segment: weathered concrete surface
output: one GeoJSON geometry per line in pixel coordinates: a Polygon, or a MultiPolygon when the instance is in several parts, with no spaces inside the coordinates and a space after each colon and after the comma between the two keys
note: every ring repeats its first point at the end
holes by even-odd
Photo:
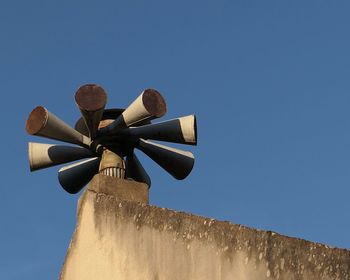
{"type": "Polygon", "coordinates": [[[97,193],[101,193],[114,196],[119,200],[123,200],[134,201],[148,204],[149,200],[149,186],[146,184],[127,179],[122,179],[101,174],[96,174],[90,182],[88,188],[90,190],[97,193]]]}
{"type": "Polygon", "coordinates": [[[77,224],[60,277],[61,280],[118,279],[148,279],[152,280],[171,279],[233,279],[237,280],[288,279],[306,279],[310,280],[339,279],[343,280],[350,279],[350,251],[329,247],[299,239],[282,236],[273,232],[261,231],[226,222],[220,222],[215,220],[151,206],[135,202],[121,201],[110,195],[98,193],[87,189],[79,200],[77,224]]]}

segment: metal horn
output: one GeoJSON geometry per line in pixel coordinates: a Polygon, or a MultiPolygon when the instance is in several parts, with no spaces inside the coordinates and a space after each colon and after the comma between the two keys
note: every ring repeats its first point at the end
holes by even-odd
{"type": "Polygon", "coordinates": [[[115,133],[124,128],[128,127],[141,121],[149,119],[162,117],[166,112],[166,105],[165,101],[159,92],[153,89],[145,89],[135,100],[135,101],[130,104],[120,116],[115,119],[112,123],[105,127],[100,130],[101,135],[115,133]]]}
{"type": "Polygon", "coordinates": [[[85,148],[81,147],[77,147],[61,145],[46,144],[40,143],[28,142],[28,153],[30,166],[30,170],[33,171],[73,161],[95,156],[91,151],[85,148]]]}
{"type": "Polygon", "coordinates": [[[102,87],[94,84],[86,84],[78,89],[75,95],[75,101],[79,108],[84,119],[86,125],[89,131],[90,138],[95,138],[99,123],[102,117],[107,100],[107,95],[102,87]]]}
{"type": "Polygon", "coordinates": [[[158,144],[153,142],[141,139],[136,147],[147,155],[175,178],[181,180],[187,177],[190,173],[193,167],[194,163],[194,155],[190,152],[177,149],[158,144]]]}
{"type": "Polygon", "coordinates": [[[75,124],[74,129],[81,133],[82,134],[88,137],[89,137],[90,133],[88,127],[86,125],[85,121],[83,117],[82,117],[80,118],[79,118],[75,124]]]}
{"type": "Polygon", "coordinates": [[[74,194],[78,192],[92,179],[94,175],[98,173],[100,161],[100,158],[93,158],[91,159],[85,160],[74,164],[63,167],[58,171],[58,179],[62,187],[69,193],[74,194]]]}
{"type": "Polygon", "coordinates": [[[35,135],[57,140],[74,144],[77,144],[84,147],[89,147],[91,140],[74,129],[67,124],[56,116],[48,111],[45,107],[38,106],[31,112],[27,120],[26,124],[26,128],[27,132],[31,135],[35,135]]]}
{"type": "Polygon", "coordinates": [[[132,155],[128,155],[126,158],[126,177],[134,179],[136,181],[146,183],[150,188],[151,184],[151,180],[149,176],[136,156],[133,152],[132,155]]]}
{"type": "Polygon", "coordinates": [[[127,128],[120,131],[118,134],[139,138],[157,140],[177,143],[195,145],[197,144],[197,139],[196,118],[194,114],[187,116],[162,122],[153,124],[145,125],[144,126],[127,128]]]}

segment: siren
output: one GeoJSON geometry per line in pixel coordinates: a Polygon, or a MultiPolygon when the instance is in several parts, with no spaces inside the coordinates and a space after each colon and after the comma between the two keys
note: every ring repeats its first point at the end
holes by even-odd
{"type": "Polygon", "coordinates": [[[102,87],[94,84],[86,84],[78,89],[75,95],[75,99],[76,103],[80,110],[84,120],[87,128],[89,132],[90,138],[95,138],[98,127],[103,115],[104,110],[107,100],[107,95],[102,87]]]}
{"type": "Polygon", "coordinates": [[[69,193],[74,194],[78,192],[92,179],[94,175],[98,173],[100,161],[100,158],[96,157],[91,159],[86,160],[73,164],[63,167],[58,171],[58,179],[62,187],[69,193]]]}
{"type": "Polygon", "coordinates": [[[166,112],[166,105],[165,101],[159,92],[153,89],[145,89],[135,100],[135,101],[130,104],[119,117],[118,117],[110,124],[99,131],[101,135],[103,135],[115,133],[122,129],[130,126],[139,122],[151,119],[156,118],[162,117],[166,112]]]}
{"type": "Polygon", "coordinates": [[[105,109],[107,99],[107,95],[103,88],[94,84],[86,84],[78,89],[75,95],[75,101],[80,110],[82,116],[76,123],[74,129],[42,106],[36,107],[30,114],[26,123],[26,131],[31,134],[78,145],[82,147],[36,143],[30,142],[28,146],[29,161],[31,171],[42,169],[53,166],[78,160],[82,161],[63,167],[58,171],[59,182],[66,191],[73,194],[79,192],[97,173],[122,179],[128,178],[136,181],[146,183],[149,187],[152,181],[134,152],[135,147],[143,152],[175,178],[181,180],[187,177],[193,169],[194,163],[194,155],[190,152],[170,147],[149,141],[149,139],[191,145],[197,145],[197,126],[195,114],[152,124],[150,120],[164,116],[166,112],[166,105],[165,101],[159,92],[153,89],[146,89],[125,109],[105,109]]]}
{"type": "Polygon", "coordinates": [[[121,130],[118,134],[132,137],[137,138],[150,139],[183,144],[196,145],[197,143],[197,136],[196,119],[194,114],[187,116],[162,122],[153,124],[146,125],[138,127],[132,127],[121,130]]]}
{"type": "Polygon", "coordinates": [[[132,154],[127,156],[126,159],[126,176],[127,178],[131,178],[136,181],[146,183],[150,188],[151,184],[151,180],[149,176],[145,170],[135,154],[136,153],[132,153],[132,154]]]}
{"type": "Polygon", "coordinates": [[[91,151],[85,148],[81,147],[58,145],[38,143],[28,142],[28,153],[30,165],[30,170],[34,171],[65,163],[95,156],[91,151]]]}
{"type": "Polygon", "coordinates": [[[79,145],[85,147],[89,147],[91,140],[71,127],[63,121],[43,107],[42,106],[38,106],[31,112],[27,120],[26,127],[28,134],[40,136],[61,141],[79,145]]]}
{"type": "Polygon", "coordinates": [[[148,156],[176,179],[181,180],[187,177],[190,173],[193,167],[194,163],[194,155],[190,152],[166,146],[146,140],[140,139],[139,143],[136,147],[146,154],[148,156]]]}

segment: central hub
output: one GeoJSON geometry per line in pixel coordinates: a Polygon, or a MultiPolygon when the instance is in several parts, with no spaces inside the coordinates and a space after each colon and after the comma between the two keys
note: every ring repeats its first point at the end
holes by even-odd
{"type": "MultiPolygon", "coordinates": [[[[125,162],[122,157],[121,152],[119,153],[115,152],[117,151],[112,151],[104,147],[103,148],[100,164],[99,167],[99,173],[108,176],[124,179],[125,177],[125,162]]],[[[108,119],[106,120],[101,120],[98,129],[105,127],[114,121],[113,119],[108,119]]]]}

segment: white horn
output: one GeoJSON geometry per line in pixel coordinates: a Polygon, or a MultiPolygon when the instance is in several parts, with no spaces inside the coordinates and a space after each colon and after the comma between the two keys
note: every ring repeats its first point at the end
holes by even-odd
{"type": "Polygon", "coordinates": [[[169,147],[148,141],[140,139],[139,144],[135,147],[142,151],[169,173],[175,178],[181,180],[187,177],[190,173],[193,167],[194,163],[194,155],[190,152],[181,150],[169,147]]]}
{"type": "Polygon", "coordinates": [[[128,136],[140,138],[164,141],[184,144],[195,145],[197,144],[197,138],[196,119],[194,114],[187,116],[162,122],[153,124],[145,125],[144,126],[127,128],[120,131],[118,134],[128,136]]]}
{"type": "Polygon", "coordinates": [[[94,175],[98,173],[100,161],[100,158],[93,158],[63,167],[58,171],[58,178],[61,185],[68,193],[74,194],[78,192],[92,179],[94,175]]]}
{"type": "Polygon", "coordinates": [[[38,106],[31,112],[27,120],[26,127],[27,132],[31,135],[35,135],[57,140],[74,144],[77,144],[84,147],[89,147],[91,140],[87,137],[83,135],[58,118],[58,117],[51,113],[45,108],[41,106],[38,106]]]}
{"type": "Polygon", "coordinates": [[[85,148],[81,147],[75,147],[69,146],[48,144],[28,142],[28,153],[30,166],[30,170],[33,171],[61,164],[94,156],[94,154],[89,150],[85,148]]]}
{"type": "Polygon", "coordinates": [[[135,101],[130,104],[120,116],[115,119],[112,123],[105,127],[100,130],[101,135],[110,134],[115,133],[124,128],[128,127],[141,121],[149,119],[162,117],[166,112],[166,105],[165,101],[159,92],[153,89],[147,89],[137,97],[135,101]]]}

